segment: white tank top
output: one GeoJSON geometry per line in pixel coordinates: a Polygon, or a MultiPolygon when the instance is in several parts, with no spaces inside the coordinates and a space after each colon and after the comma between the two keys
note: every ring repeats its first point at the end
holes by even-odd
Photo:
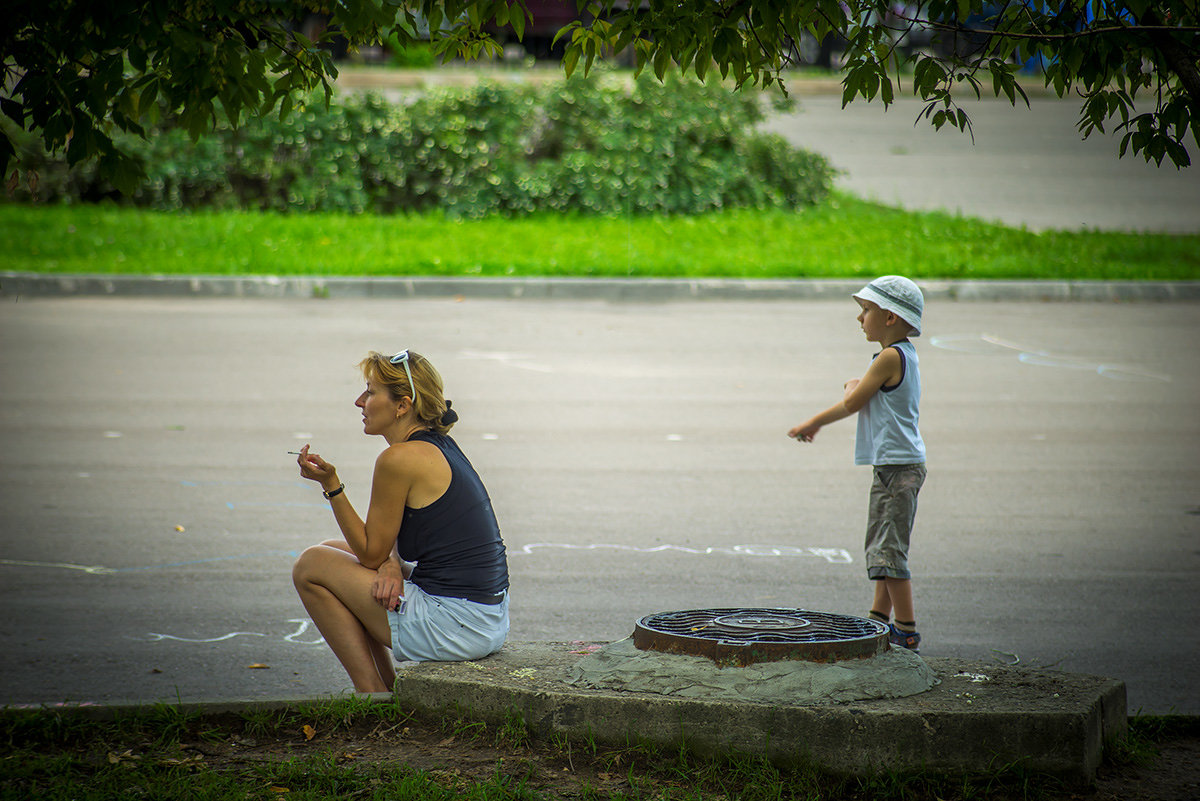
{"type": "Polygon", "coordinates": [[[919,429],[919,406],[921,391],[918,359],[914,346],[906,339],[892,346],[899,352],[902,367],[900,383],[890,388],[882,387],[858,413],[855,453],[855,465],[891,465],[925,463],[925,448],[919,429]]]}

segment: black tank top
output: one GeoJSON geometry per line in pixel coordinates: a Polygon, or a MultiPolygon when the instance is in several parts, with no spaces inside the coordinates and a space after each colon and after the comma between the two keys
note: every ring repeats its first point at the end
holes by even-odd
{"type": "Polygon", "coordinates": [[[410,579],[428,594],[479,601],[487,600],[508,588],[508,577],[505,548],[489,497],[476,471],[451,437],[427,431],[414,433],[409,439],[430,442],[440,450],[450,466],[451,480],[446,492],[430,505],[419,509],[406,508],[398,537],[398,552],[404,560],[418,562],[410,579]]]}

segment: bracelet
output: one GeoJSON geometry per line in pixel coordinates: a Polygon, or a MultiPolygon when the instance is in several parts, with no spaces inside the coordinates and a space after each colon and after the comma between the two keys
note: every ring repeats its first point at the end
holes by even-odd
{"type": "Polygon", "coordinates": [[[331,491],[322,490],[322,494],[326,499],[330,499],[340,494],[344,491],[344,482],[339,487],[331,491]]]}

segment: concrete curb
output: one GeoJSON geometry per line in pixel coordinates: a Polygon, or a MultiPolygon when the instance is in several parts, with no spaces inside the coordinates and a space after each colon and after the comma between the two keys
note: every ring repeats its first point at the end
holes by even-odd
{"type": "MultiPolygon", "coordinates": [[[[863,286],[864,279],[665,279],[532,277],[518,278],[412,276],[408,277],[198,276],[0,273],[0,297],[192,297],[408,299],[458,297],[478,299],[595,300],[611,302],[657,302],[715,300],[806,300],[843,299],[863,286]]],[[[1097,302],[1192,302],[1200,300],[1200,281],[1161,282],[932,280],[919,282],[928,300],[1035,302],[1066,301],[1097,302]]]]}
{"type": "MultiPolygon", "coordinates": [[[[1106,744],[1126,734],[1127,722],[1125,683],[1109,678],[948,659],[925,660],[941,681],[936,687],[911,697],[801,706],[787,702],[736,702],[641,692],[587,689],[567,682],[572,665],[592,650],[578,643],[512,642],[491,657],[473,662],[412,664],[400,670],[394,692],[358,696],[381,702],[397,701],[416,710],[463,715],[495,725],[509,724],[516,713],[539,738],[561,735],[619,746],[642,742],[671,747],[684,743],[699,754],[761,754],[781,765],[809,764],[839,774],[865,775],[882,770],[920,770],[952,774],[978,773],[1018,765],[1083,785],[1093,781],[1106,744]]],[[[220,701],[175,704],[181,711],[213,715],[260,709],[276,710],[329,701],[329,696],[286,700],[220,701]]],[[[112,704],[67,707],[62,710],[100,720],[145,709],[147,705],[112,704]]]]}

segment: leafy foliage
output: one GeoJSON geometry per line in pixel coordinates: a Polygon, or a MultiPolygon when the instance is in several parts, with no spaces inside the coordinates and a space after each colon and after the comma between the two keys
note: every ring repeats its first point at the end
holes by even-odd
{"type": "MultiPolygon", "coordinates": [[[[1113,123],[1122,134],[1121,150],[1181,166],[1191,163],[1184,142],[1200,140],[1200,8],[1194,0],[1009,0],[1001,4],[973,0],[725,0],[576,0],[582,17],[559,32],[566,47],[563,65],[568,76],[614,53],[631,52],[638,68],[660,77],[677,69],[703,77],[714,68],[738,86],[782,84],[806,37],[843,39],[845,101],[861,98],[890,103],[902,82],[901,64],[916,34],[930,32],[945,46],[937,54],[918,49],[913,56],[913,90],[928,103],[924,114],[934,125],[970,129],[970,120],[955,101],[955,93],[990,91],[1013,102],[1025,95],[1018,66],[1030,60],[1045,65],[1045,82],[1060,95],[1075,94],[1081,102],[1080,130],[1084,137],[1113,123]]],[[[396,49],[416,47],[427,29],[432,51],[443,58],[484,58],[501,52],[494,30],[522,38],[531,16],[523,0],[187,0],[169,3],[152,0],[47,0],[15,4],[0,27],[2,84],[0,115],[41,138],[49,152],[64,152],[70,164],[96,159],[104,176],[126,191],[139,180],[137,166],[114,143],[117,133],[143,134],[160,107],[176,117],[194,141],[225,119],[235,125],[246,116],[289,116],[295,102],[319,88],[328,93],[337,71],[327,52],[293,29],[291,22],[314,10],[329,14],[328,36],[342,36],[351,48],[390,39],[396,49]]],[[[16,153],[9,134],[0,133],[0,171],[8,175],[16,153]]]]}
{"type": "Polygon", "coordinates": [[[1082,103],[1079,129],[1085,137],[1114,120],[1123,135],[1119,153],[1132,152],[1159,163],[1166,157],[1181,168],[1191,162],[1184,143],[1188,136],[1200,146],[1200,8],[1194,0],[1057,0],[1053,2],[964,0],[918,0],[899,4],[891,0],[751,0],[747,2],[648,0],[633,5],[620,0],[601,0],[588,6],[596,11],[596,22],[574,22],[562,32],[569,39],[563,65],[569,75],[583,59],[585,73],[595,57],[632,46],[639,71],[648,67],[661,78],[673,64],[702,76],[714,65],[739,85],[785,83],[785,69],[799,61],[798,43],[807,35],[820,41],[832,36],[844,40],[844,103],[860,97],[891,104],[903,81],[902,64],[911,63],[913,92],[927,102],[923,115],[939,128],[946,124],[969,131],[970,119],[955,100],[956,91],[978,96],[987,90],[1014,103],[1025,96],[1020,73],[1025,63],[1044,65],[1045,84],[1061,96],[1076,94],[1082,103]],[[925,40],[925,49],[908,46],[916,39],[925,40]]]}
{"type": "MultiPolygon", "coordinates": [[[[117,147],[114,136],[122,132],[143,135],[160,108],[175,116],[193,140],[226,119],[236,126],[244,117],[272,115],[287,118],[296,102],[318,88],[330,95],[330,82],[338,75],[329,53],[295,29],[295,22],[314,12],[328,13],[331,23],[325,37],[343,36],[351,47],[379,43],[390,36],[394,47],[405,49],[418,44],[419,14],[435,32],[437,53],[475,57],[496,52],[499,46],[479,30],[491,20],[523,33],[524,0],[507,0],[421,0],[182,0],[168,3],[155,0],[49,0],[12,5],[0,29],[0,54],[4,92],[0,99],[0,113],[22,130],[38,133],[48,151],[63,152],[71,164],[97,159],[103,174],[122,190],[131,190],[139,178],[138,166],[117,147]]],[[[16,151],[8,134],[0,134],[0,170],[7,176],[16,151]]]]}
{"type": "Polygon", "coordinates": [[[599,76],[577,77],[537,88],[489,83],[425,94],[408,105],[393,105],[376,96],[351,96],[327,106],[315,99],[298,107],[287,119],[252,120],[237,128],[223,120],[212,134],[192,143],[186,127],[167,115],[146,141],[128,134],[116,141],[138,160],[145,177],[122,195],[106,183],[99,165],[70,166],[36,149],[37,142],[23,141],[22,160],[37,166],[42,177],[37,196],[47,200],[93,200],[106,196],[157,209],[199,208],[362,212],[443,211],[455,217],[573,211],[592,214],[695,213],[737,207],[797,209],[824,200],[832,181],[832,170],[825,158],[793,148],[779,136],[754,130],[764,118],[763,95],[680,78],[660,83],[648,77],[633,83],[599,76]]]}

